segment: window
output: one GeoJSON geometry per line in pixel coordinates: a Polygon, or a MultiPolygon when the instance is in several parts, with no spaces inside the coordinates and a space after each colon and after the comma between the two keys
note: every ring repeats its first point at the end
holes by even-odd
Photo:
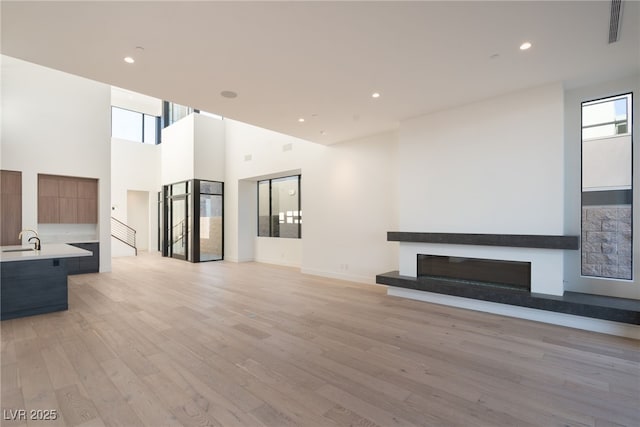
{"type": "Polygon", "coordinates": [[[581,274],[585,276],[632,280],[632,220],[633,216],[632,183],[633,168],[632,155],[633,146],[632,131],[632,93],[582,103],[582,215],[581,274]]]}
{"type": "Polygon", "coordinates": [[[619,98],[589,102],[583,104],[583,111],[582,138],[585,140],[599,138],[606,138],[629,133],[628,120],[629,122],[630,94],[619,98]]]}
{"type": "Polygon", "coordinates": [[[195,111],[193,108],[181,105],[167,101],[163,101],[163,126],[167,127],[178,121],[183,118],[186,117],[195,111]]]}
{"type": "Polygon", "coordinates": [[[112,137],[115,138],[138,142],[143,142],[149,144],[159,144],[159,137],[160,117],[149,115],[134,111],[112,106],[112,137]]]}
{"type": "Polygon", "coordinates": [[[193,113],[197,113],[201,115],[211,117],[221,120],[224,118],[217,114],[212,113],[195,109],[191,107],[185,106],[171,102],[167,101],[163,101],[163,108],[162,127],[166,128],[171,125],[185,117],[186,117],[193,113]]]}
{"type": "Polygon", "coordinates": [[[258,183],[258,236],[267,237],[300,238],[301,236],[302,215],[300,193],[300,185],[301,177],[300,175],[260,181],[258,183]]]}
{"type": "Polygon", "coordinates": [[[143,143],[156,144],[158,143],[157,131],[158,127],[159,117],[152,116],[144,114],[143,127],[143,143]]]}

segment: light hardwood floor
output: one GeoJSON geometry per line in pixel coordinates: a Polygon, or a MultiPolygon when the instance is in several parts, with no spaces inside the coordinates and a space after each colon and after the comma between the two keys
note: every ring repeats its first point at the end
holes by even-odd
{"type": "Polygon", "coordinates": [[[195,264],[144,254],[138,257],[114,259],[113,272],[69,277],[69,311],[2,322],[2,397],[3,419],[17,409],[58,411],[58,420],[45,422],[2,420],[2,426],[27,425],[109,426],[456,426],[640,426],[640,350],[638,341],[386,296],[384,288],[303,275],[292,269],[252,263],[238,264],[223,262],[195,264]]]}

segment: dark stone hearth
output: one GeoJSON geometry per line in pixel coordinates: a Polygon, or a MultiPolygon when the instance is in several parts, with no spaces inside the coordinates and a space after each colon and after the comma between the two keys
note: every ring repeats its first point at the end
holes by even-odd
{"type": "Polygon", "coordinates": [[[392,241],[418,243],[428,243],[451,244],[492,246],[515,247],[549,249],[568,249],[575,250],[579,249],[579,236],[530,235],[483,234],[453,233],[432,233],[410,232],[387,232],[387,241],[392,241]]]}
{"type": "Polygon", "coordinates": [[[572,292],[565,292],[563,296],[555,296],[531,293],[483,285],[475,286],[469,284],[429,278],[417,278],[401,275],[396,271],[376,276],[376,283],[390,286],[436,293],[537,309],[636,325],[640,325],[640,301],[629,299],[602,296],[572,292]]]}

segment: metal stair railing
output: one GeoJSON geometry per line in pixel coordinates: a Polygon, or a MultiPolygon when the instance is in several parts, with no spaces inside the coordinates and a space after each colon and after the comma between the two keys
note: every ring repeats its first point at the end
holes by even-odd
{"type": "Polygon", "coordinates": [[[111,235],[118,240],[133,248],[137,257],[136,236],[136,230],[126,224],[115,218],[111,216],[111,235]]]}

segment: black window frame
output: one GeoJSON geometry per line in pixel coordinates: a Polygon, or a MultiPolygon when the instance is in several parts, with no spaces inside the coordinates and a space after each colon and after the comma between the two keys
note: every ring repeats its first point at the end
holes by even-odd
{"type": "Polygon", "coordinates": [[[154,119],[155,129],[155,140],[152,144],[156,145],[160,144],[161,122],[161,117],[148,114],[138,111],[125,108],[119,106],[111,105],[111,136],[113,139],[113,110],[115,109],[132,112],[139,114],[141,119],[141,134],[139,140],[123,139],[124,140],[146,144],[151,144],[151,142],[145,141],[145,117],[151,117],[154,119]]]}
{"type": "Polygon", "coordinates": [[[175,123],[185,117],[193,113],[199,113],[199,110],[192,107],[187,106],[168,101],[163,101],[161,123],[161,128],[165,128],[175,123]],[[184,116],[178,117],[174,117],[174,106],[184,107],[187,112],[184,116]]]}
{"type": "Polygon", "coordinates": [[[631,227],[630,232],[631,238],[630,247],[631,253],[630,278],[612,277],[604,274],[600,275],[584,273],[584,260],[583,255],[586,241],[582,241],[580,246],[580,277],[587,279],[602,280],[613,280],[623,282],[631,282],[635,281],[634,268],[634,219],[635,201],[633,197],[635,168],[634,155],[634,145],[635,136],[633,131],[635,110],[633,106],[635,94],[632,90],[620,93],[581,102],[580,107],[580,172],[581,176],[580,183],[580,208],[581,212],[580,231],[583,240],[585,231],[582,213],[584,206],[599,204],[605,205],[622,203],[630,205],[631,227]],[[619,191],[609,191],[610,194],[590,194],[584,191],[583,183],[584,163],[584,142],[587,141],[629,135],[631,140],[631,189],[619,191]],[[626,114],[626,121],[616,121],[593,125],[583,126],[584,104],[594,105],[611,101],[625,97],[629,98],[626,114]],[[584,138],[584,129],[604,124],[616,124],[626,122],[627,132],[603,137],[584,138]]]}
{"type": "Polygon", "coordinates": [[[301,191],[301,180],[302,182],[301,174],[296,175],[290,175],[257,181],[256,188],[258,189],[256,197],[257,197],[257,216],[256,220],[257,232],[256,230],[257,237],[278,238],[285,238],[302,239],[302,222],[301,191]],[[297,178],[298,212],[298,230],[297,237],[274,236],[273,223],[273,196],[272,185],[273,181],[289,178],[293,178],[297,178]],[[268,181],[269,189],[269,222],[268,220],[269,228],[268,235],[260,235],[260,194],[259,189],[260,183],[263,183],[268,181]]]}

